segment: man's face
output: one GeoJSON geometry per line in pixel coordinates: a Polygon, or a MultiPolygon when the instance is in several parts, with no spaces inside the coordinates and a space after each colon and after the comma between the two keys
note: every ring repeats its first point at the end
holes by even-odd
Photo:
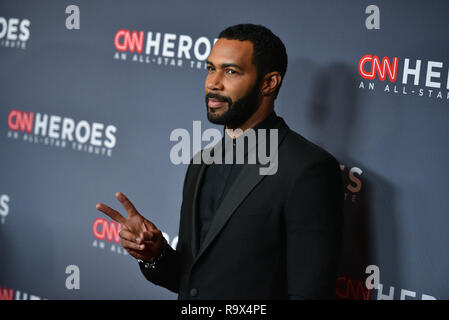
{"type": "Polygon", "coordinates": [[[208,68],[208,75],[205,82],[206,100],[206,104],[208,120],[216,124],[223,124],[233,127],[237,127],[242,124],[252,116],[258,108],[259,102],[259,96],[260,80],[258,82],[256,66],[252,63],[253,51],[253,45],[250,41],[230,40],[220,38],[215,44],[207,60],[208,68]]]}

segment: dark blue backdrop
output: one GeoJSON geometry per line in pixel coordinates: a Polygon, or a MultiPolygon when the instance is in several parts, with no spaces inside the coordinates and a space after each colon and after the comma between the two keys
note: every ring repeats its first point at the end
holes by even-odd
{"type": "Polygon", "coordinates": [[[445,1],[261,1],[167,1],[77,1],[81,28],[69,30],[66,25],[68,1],[1,1],[0,6],[0,288],[1,298],[96,299],[173,299],[177,296],[144,280],[133,257],[125,254],[116,240],[117,226],[94,209],[96,202],[103,202],[123,211],[114,197],[116,191],[124,191],[142,213],[164,231],[171,244],[176,245],[183,180],[187,165],[174,165],[170,160],[170,133],[178,127],[192,131],[193,120],[200,120],[203,128],[218,128],[207,122],[204,101],[204,56],[222,28],[239,23],[264,24],[285,42],[289,58],[289,65],[275,108],[291,128],[332,153],[340,162],[346,186],[345,215],[346,221],[342,264],[336,286],[337,296],[343,299],[449,299],[448,211],[449,151],[449,103],[448,96],[449,44],[447,40],[449,2],[445,1]],[[366,269],[371,264],[380,269],[380,286],[370,291],[365,287],[366,269]],[[364,10],[373,3],[380,9],[380,29],[367,29],[365,21],[371,14],[364,10]],[[80,273],[80,290],[68,290],[66,267],[76,265],[80,273]],[[392,66],[397,57],[396,81],[379,77],[384,56],[392,66]],[[360,60],[367,55],[372,59],[361,66],[369,74],[377,55],[381,64],[368,80],[359,71],[360,60]],[[142,50],[125,45],[127,32],[143,45],[142,50]],[[158,39],[159,51],[147,53],[147,41],[158,39]],[[179,48],[191,44],[188,53],[178,57],[179,48]],[[404,79],[404,70],[414,73],[404,79]]]}

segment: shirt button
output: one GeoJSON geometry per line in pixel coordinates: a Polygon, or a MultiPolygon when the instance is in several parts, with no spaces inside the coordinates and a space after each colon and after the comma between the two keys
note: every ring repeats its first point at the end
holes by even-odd
{"type": "Polygon", "coordinates": [[[190,296],[192,297],[196,297],[198,294],[198,290],[196,288],[192,288],[190,291],[190,296]]]}

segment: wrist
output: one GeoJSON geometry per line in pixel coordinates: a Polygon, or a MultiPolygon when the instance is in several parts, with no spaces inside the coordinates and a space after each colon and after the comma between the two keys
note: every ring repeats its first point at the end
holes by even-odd
{"type": "Polygon", "coordinates": [[[165,256],[169,245],[166,241],[164,237],[162,237],[161,249],[158,255],[154,257],[148,261],[140,260],[142,259],[138,259],[136,260],[146,268],[152,269],[156,269],[156,268],[159,264],[162,259],[163,261],[164,256],[165,256]]]}

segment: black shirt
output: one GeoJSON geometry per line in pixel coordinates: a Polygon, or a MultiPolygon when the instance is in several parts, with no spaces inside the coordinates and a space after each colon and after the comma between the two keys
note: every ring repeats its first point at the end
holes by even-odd
{"type": "MultiPolygon", "coordinates": [[[[226,164],[224,160],[224,138],[227,134],[224,127],[224,136],[221,141],[222,145],[222,164],[213,163],[207,166],[204,175],[199,195],[199,215],[198,224],[200,235],[199,243],[200,247],[206,236],[215,213],[220,204],[223,197],[229,189],[230,186],[237,176],[244,164],[235,164],[236,146],[236,142],[233,138],[233,151],[234,159],[233,164],[226,164]]],[[[273,128],[278,119],[276,114],[274,111],[262,121],[252,128],[253,130],[262,129],[268,129],[273,128]]],[[[245,147],[245,158],[248,151],[245,147]]],[[[267,140],[269,136],[267,132],[267,140]]],[[[256,133],[256,139],[258,136],[256,133]]]]}

